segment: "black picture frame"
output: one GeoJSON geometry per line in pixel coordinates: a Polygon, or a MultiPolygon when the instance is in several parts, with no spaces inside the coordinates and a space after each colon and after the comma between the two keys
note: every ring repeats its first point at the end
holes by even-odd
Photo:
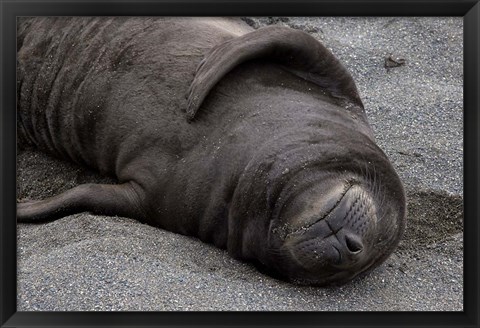
{"type": "Polygon", "coordinates": [[[306,0],[252,1],[219,0],[119,1],[11,1],[1,0],[0,5],[2,38],[0,47],[1,73],[0,96],[2,103],[0,111],[0,138],[2,153],[0,164],[0,207],[2,215],[0,221],[1,248],[0,297],[0,327],[32,327],[36,326],[55,327],[82,326],[95,327],[161,327],[190,326],[230,327],[259,326],[298,327],[307,326],[338,327],[387,327],[391,326],[412,327],[479,327],[479,253],[480,245],[478,217],[479,154],[478,150],[479,132],[479,58],[480,4],[474,0],[365,1],[361,0],[337,1],[306,0]],[[464,238],[465,246],[464,261],[464,312],[417,312],[413,313],[395,312],[389,313],[367,312],[363,313],[319,312],[220,312],[166,313],[118,312],[114,313],[70,312],[16,312],[16,202],[15,198],[16,174],[16,89],[15,71],[16,53],[16,16],[43,16],[41,15],[133,16],[158,15],[181,16],[353,16],[464,16],[464,197],[465,212],[464,238]]]}

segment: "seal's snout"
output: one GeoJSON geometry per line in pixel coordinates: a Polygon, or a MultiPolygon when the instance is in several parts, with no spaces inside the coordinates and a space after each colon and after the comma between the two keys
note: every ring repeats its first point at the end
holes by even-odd
{"type": "Polygon", "coordinates": [[[333,180],[321,185],[325,187],[318,193],[323,197],[321,201],[314,202],[312,206],[304,205],[301,212],[290,221],[296,223],[283,240],[283,247],[289,255],[290,271],[295,273],[295,276],[302,276],[305,281],[322,284],[323,282],[334,281],[354,276],[365,269],[371,262],[372,257],[376,256],[370,237],[375,230],[378,222],[376,206],[371,192],[365,184],[357,183],[346,184],[333,180]]]}
{"type": "MultiPolygon", "coordinates": [[[[381,180],[365,179],[359,176],[333,176],[323,176],[322,181],[316,181],[306,187],[295,189],[287,189],[293,196],[285,192],[288,197],[282,196],[281,210],[271,223],[269,238],[269,258],[276,259],[273,268],[288,280],[301,284],[318,285],[336,284],[340,285],[373,268],[384,261],[398,243],[398,236],[402,231],[402,226],[394,224],[404,216],[404,211],[395,209],[395,199],[388,195],[386,185],[381,185],[381,180]],[[294,194],[291,190],[298,191],[294,194]]],[[[397,203],[403,202],[401,197],[397,203]]]]}
{"type": "Polygon", "coordinates": [[[353,232],[349,231],[343,231],[346,229],[343,229],[336,233],[335,238],[328,239],[327,243],[337,251],[337,258],[333,261],[329,261],[332,266],[341,268],[348,267],[358,262],[362,258],[364,249],[364,244],[361,236],[353,232]]]}
{"type": "Polygon", "coordinates": [[[323,240],[325,244],[335,249],[338,254],[336,261],[330,260],[330,264],[335,267],[344,268],[354,265],[362,260],[366,255],[366,247],[364,240],[367,231],[375,225],[376,220],[374,211],[372,210],[373,204],[371,199],[365,189],[357,185],[353,185],[346,191],[336,205],[324,219],[326,225],[330,233],[328,237],[323,240]]]}
{"type": "Polygon", "coordinates": [[[351,254],[358,254],[363,251],[363,244],[360,238],[357,236],[353,234],[346,234],[345,237],[345,243],[347,251],[351,254]]]}

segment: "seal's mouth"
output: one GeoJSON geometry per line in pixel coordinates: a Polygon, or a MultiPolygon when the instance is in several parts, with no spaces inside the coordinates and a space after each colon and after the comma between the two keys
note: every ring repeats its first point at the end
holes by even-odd
{"type": "Polygon", "coordinates": [[[270,223],[273,228],[273,234],[281,240],[286,240],[291,237],[297,235],[301,235],[310,228],[330,215],[333,210],[337,207],[352,188],[359,184],[358,180],[351,177],[339,177],[338,174],[328,174],[319,181],[311,181],[310,184],[302,188],[299,186],[287,189],[281,196],[282,201],[275,206],[281,209],[274,217],[270,223]]]}
{"type": "MultiPolygon", "coordinates": [[[[347,194],[355,185],[350,183],[345,186],[343,191],[338,195],[335,200],[335,197],[331,197],[329,202],[327,204],[328,207],[325,209],[323,214],[318,215],[313,215],[304,219],[305,225],[296,228],[288,232],[286,236],[287,239],[292,237],[296,235],[300,235],[304,234],[306,230],[310,229],[313,226],[326,219],[335,210],[345,197],[347,194]]],[[[331,229],[334,234],[335,232],[331,229]]],[[[337,190],[334,190],[335,193],[337,190]]]]}
{"type": "Polygon", "coordinates": [[[357,184],[350,184],[343,193],[339,195],[333,206],[315,221],[299,229],[297,229],[288,234],[285,240],[285,244],[291,253],[292,257],[298,261],[300,265],[304,266],[313,267],[309,260],[305,263],[305,252],[312,252],[319,255],[314,257],[320,262],[324,262],[336,267],[349,267],[357,263],[363,258],[366,251],[366,244],[364,240],[369,230],[374,228],[376,224],[376,214],[374,208],[373,201],[367,191],[361,186],[357,184]]]}

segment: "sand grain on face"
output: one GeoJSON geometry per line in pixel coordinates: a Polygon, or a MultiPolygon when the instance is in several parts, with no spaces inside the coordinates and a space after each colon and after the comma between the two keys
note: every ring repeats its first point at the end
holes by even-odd
{"type": "MultiPolygon", "coordinates": [[[[231,310],[264,311],[463,311],[463,305],[463,82],[463,21],[461,17],[393,18],[311,17],[307,18],[246,18],[253,27],[278,24],[305,30],[325,44],[345,65],[354,77],[379,146],[385,151],[405,184],[408,199],[409,215],[405,237],[398,250],[378,269],[341,287],[317,288],[296,286],[276,280],[260,273],[253,266],[236,261],[223,251],[194,239],[168,232],[124,218],[97,216],[81,213],[48,224],[18,226],[18,311],[96,311],[231,310]],[[405,64],[385,68],[385,60],[391,53],[394,58],[405,58],[405,64]]],[[[64,163],[37,152],[25,151],[18,155],[18,198],[43,198],[88,181],[111,181],[74,165],[64,163]]]]}

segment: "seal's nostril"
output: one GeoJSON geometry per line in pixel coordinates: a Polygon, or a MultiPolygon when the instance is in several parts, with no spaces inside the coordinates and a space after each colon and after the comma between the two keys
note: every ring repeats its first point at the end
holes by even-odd
{"type": "Polygon", "coordinates": [[[349,251],[354,254],[361,252],[363,249],[363,245],[361,241],[355,236],[354,236],[347,234],[345,237],[346,245],[349,251]]]}

